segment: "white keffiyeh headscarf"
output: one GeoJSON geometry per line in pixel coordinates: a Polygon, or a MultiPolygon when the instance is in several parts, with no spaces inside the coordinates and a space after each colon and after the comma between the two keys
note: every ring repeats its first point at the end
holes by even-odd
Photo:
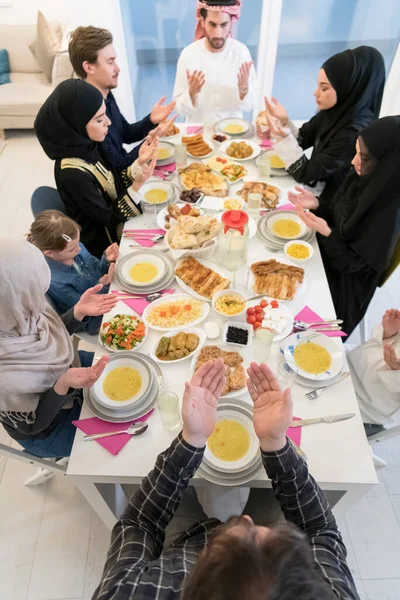
{"type": "Polygon", "coordinates": [[[74,353],[70,336],[59,316],[46,302],[45,296],[50,284],[50,271],[45,259],[40,250],[28,242],[20,239],[1,239],[0,244],[0,418],[11,413],[20,413],[20,419],[27,420],[23,415],[35,412],[41,394],[52,388],[58,379],[73,363],[74,353]]]}

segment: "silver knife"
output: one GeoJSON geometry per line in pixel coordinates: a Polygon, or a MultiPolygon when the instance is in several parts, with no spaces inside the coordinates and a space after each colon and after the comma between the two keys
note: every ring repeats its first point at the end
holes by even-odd
{"type": "Polygon", "coordinates": [[[346,414],[330,416],[319,418],[304,419],[300,420],[292,421],[291,427],[297,427],[310,425],[314,424],[325,423],[332,423],[350,419],[354,417],[356,413],[348,413],[346,414]]]}

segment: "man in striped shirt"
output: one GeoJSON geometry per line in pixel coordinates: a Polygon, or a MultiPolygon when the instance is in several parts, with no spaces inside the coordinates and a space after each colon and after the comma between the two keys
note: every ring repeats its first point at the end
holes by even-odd
{"type": "Polygon", "coordinates": [[[143,481],[114,529],[102,580],[94,595],[95,600],[115,599],[252,600],[298,600],[359,599],[354,582],[346,562],[346,550],[326,498],[308,471],[306,462],[297,453],[286,434],[292,418],[292,404],[289,390],[282,392],[271,370],[265,365],[252,364],[248,371],[248,389],[254,404],[254,428],[260,442],[262,460],[286,520],[271,528],[257,526],[248,515],[230,518],[226,524],[211,518],[197,524],[164,549],[165,531],[203,457],[206,442],[215,427],[218,400],[225,385],[225,367],[221,358],[204,364],[186,385],[182,406],[183,430],[166,451],[158,456],[154,469],[143,481]]]}

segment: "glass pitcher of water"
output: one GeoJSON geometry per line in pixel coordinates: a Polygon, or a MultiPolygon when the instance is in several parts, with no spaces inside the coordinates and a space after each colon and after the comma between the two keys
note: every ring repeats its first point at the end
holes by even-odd
{"type": "Polygon", "coordinates": [[[223,227],[219,239],[219,262],[229,270],[234,271],[238,269],[246,262],[248,249],[249,237],[248,222],[249,218],[246,212],[239,210],[228,210],[222,216],[222,223],[223,227]]]}

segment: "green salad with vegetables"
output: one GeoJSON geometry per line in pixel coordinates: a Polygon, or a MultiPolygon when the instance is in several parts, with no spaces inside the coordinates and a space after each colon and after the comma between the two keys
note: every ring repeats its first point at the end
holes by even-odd
{"type": "Polygon", "coordinates": [[[100,338],[104,345],[112,350],[132,350],[142,342],[145,337],[145,325],[138,317],[130,315],[123,315],[117,314],[109,321],[103,323],[100,332],[100,338]]]}

